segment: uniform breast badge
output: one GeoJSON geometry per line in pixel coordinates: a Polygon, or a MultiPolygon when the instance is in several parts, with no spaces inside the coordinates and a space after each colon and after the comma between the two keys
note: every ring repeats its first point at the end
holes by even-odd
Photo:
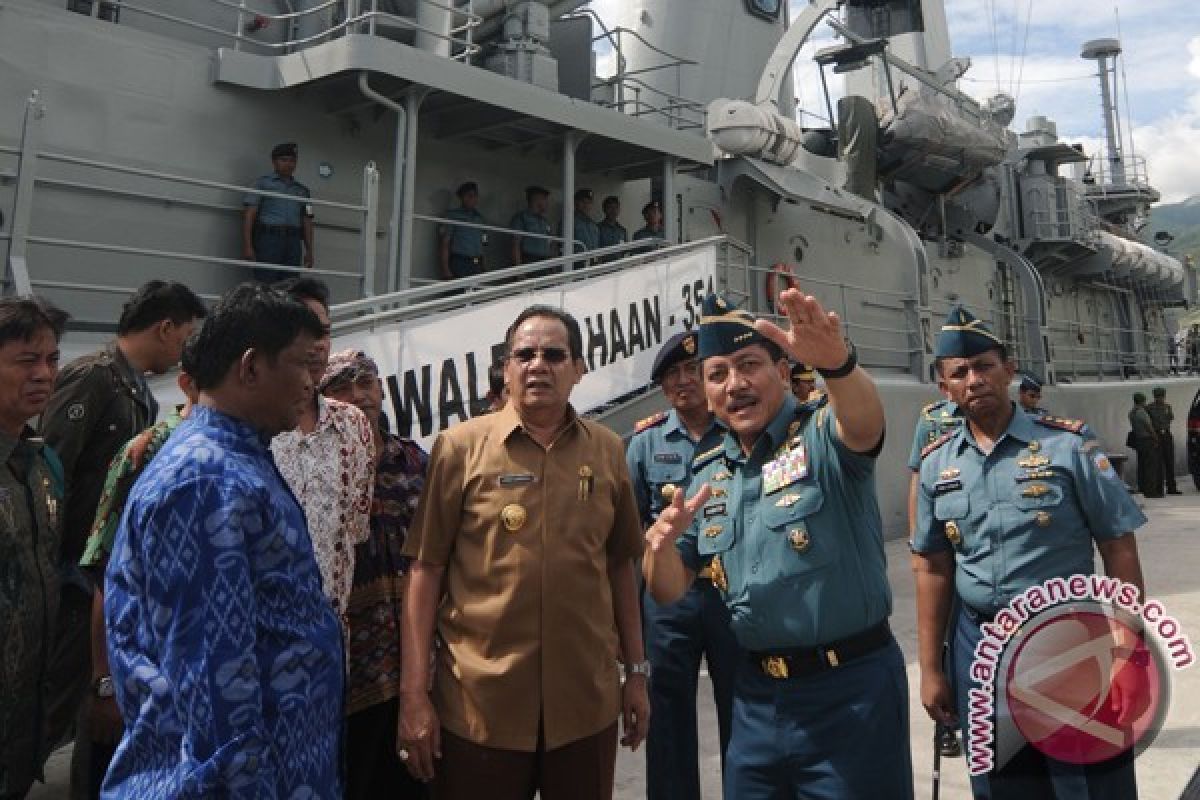
{"type": "Polygon", "coordinates": [[[1040,527],[1048,527],[1051,523],[1052,519],[1050,514],[1045,511],[1039,511],[1035,516],[1035,522],[1040,527]]]}
{"type": "Polygon", "coordinates": [[[514,503],[505,506],[501,512],[501,521],[507,531],[511,533],[516,532],[522,528],[527,519],[527,513],[523,506],[514,503]]]}
{"type": "Polygon", "coordinates": [[[678,488],[675,484],[668,483],[662,486],[660,493],[663,500],[667,503],[671,503],[678,488]]]}
{"type": "Polygon", "coordinates": [[[579,476],[578,499],[585,502],[589,499],[594,487],[594,475],[592,470],[589,465],[584,465],[579,468],[579,476]]]}
{"type": "Polygon", "coordinates": [[[942,480],[952,480],[958,477],[961,473],[960,468],[952,467],[942,470],[939,474],[939,478],[942,480]]]}
{"type": "Polygon", "coordinates": [[[776,507],[785,508],[795,504],[800,498],[799,494],[785,493],[776,501],[775,505],[776,507]]]}
{"type": "Polygon", "coordinates": [[[947,539],[952,545],[957,546],[962,542],[962,536],[958,524],[953,520],[945,522],[945,535],[947,539]]]}
{"type": "Polygon", "coordinates": [[[723,488],[719,487],[710,487],[711,497],[715,499],[723,498],[727,498],[727,490],[723,488]]]}
{"type": "Polygon", "coordinates": [[[1037,484],[1032,484],[1022,490],[1022,496],[1035,499],[1039,498],[1051,491],[1050,488],[1044,484],[1036,483],[1037,484]]]}
{"type": "Polygon", "coordinates": [[[794,551],[801,554],[809,549],[810,543],[810,537],[808,532],[803,529],[794,529],[788,532],[788,538],[789,544],[794,551]]]}
{"type": "Polygon", "coordinates": [[[728,590],[728,580],[719,556],[714,556],[710,563],[709,568],[711,575],[711,579],[715,587],[724,592],[728,590]]]}
{"type": "Polygon", "coordinates": [[[732,475],[727,469],[721,469],[712,475],[712,480],[717,481],[726,481],[732,479],[732,475]]]}
{"type": "Polygon", "coordinates": [[[1049,459],[1043,455],[1038,455],[1041,448],[1040,442],[1036,440],[1031,440],[1028,444],[1028,448],[1030,455],[1028,458],[1018,460],[1018,466],[1022,468],[1029,469],[1043,467],[1050,463],[1049,459]]]}
{"type": "Polygon", "coordinates": [[[708,538],[714,538],[722,533],[723,526],[714,524],[706,526],[703,530],[704,536],[708,538]]]}

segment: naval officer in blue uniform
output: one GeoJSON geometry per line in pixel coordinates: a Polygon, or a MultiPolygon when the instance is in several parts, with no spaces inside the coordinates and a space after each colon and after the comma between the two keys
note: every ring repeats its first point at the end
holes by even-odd
{"type": "MultiPolygon", "coordinates": [[[[647,796],[649,800],[693,800],[701,796],[696,708],[698,677],[702,657],[706,661],[712,682],[719,732],[722,764],[730,736],[733,684],[740,652],[730,627],[728,609],[709,577],[698,577],[679,602],[660,606],[648,593],[644,598],[644,626],[647,656],[652,668],[650,729],[647,740],[647,796]]],[[[674,334],[661,348],[652,367],[651,378],[659,384],[672,409],[639,421],[626,455],[639,512],[644,526],[651,525],[676,492],[687,490],[691,481],[695,456],[720,445],[724,431],[708,408],[700,377],[700,366],[696,356],[697,332],[674,334]]]]}
{"type": "MultiPolygon", "coordinates": [[[[942,329],[935,352],[940,380],[963,414],[964,423],[923,448],[916,525],[911,543],[916,580],[922,705],[941,724],[961,723],[969,757],[967,706],[974,650],[982,637],[980,628],[1023,591],[1049,579],[1093,572],[1093,544],[1099,551],[1106,573],[1142,589],[1142,575],[1133,530],[1146,522],[1099,446],[1080,421],[1027,413],[1009,399],[1009,387],[1016,370],[1002,342],[965,308],[954,307],[942,329]],[[941,648],[954,592],[961,602],[954,633],[954,676],[946,676],[941,665],[941,648]]],[[[1026,745],[1016,757],[989,773],[971,778],[975,797],[995,800],[1137,798],[1131,752],[1087,767],[1054,759],[1026,745]]],[[[1113,674],[1119,674],[1120,660],[1137,654],[1117,652],[1113,674]]]]}
{"type": "Polygon", "coordinates": [[[487,242],[485,230],[473,225],[484,225],[486,221],[478,209],[479,197],[478,183],[471,181],[460,185],[456,191],[461,206],[445,211],[445,218],[458,222],[471,223],[467,225],[442,224],[439,228],[440,243],[439,248],[439,262],[442,278],[448,280],[483,274],[485,270],[483,254],[487,242]]]}
{"type": "Polygon", "coordinates": [[[883,408],[877,389],[843,337],[839,319],[793,287],[779,296],[791,324],[788,331],[734,309],[717,295],[706,298],[697,344],[708,405],[727,430],[719,445],[697,456],[691,498],[677,493],[648,531],[644,570],[649,589],[660,604],[683,596],[699,573],[707,571],[731,611],[731,626],[745,653],[735,683],[732,735],[726,758],[724,796],[741,800],[787,797],[838,800],[912,797],[907,687],[903,657],[888,626],[891,602],[874,480],[875,462],[884,440],[883,408]],[[826,382],[827,398],[800,405],[789,391],[789,358],[815,366],[826,382]]]}

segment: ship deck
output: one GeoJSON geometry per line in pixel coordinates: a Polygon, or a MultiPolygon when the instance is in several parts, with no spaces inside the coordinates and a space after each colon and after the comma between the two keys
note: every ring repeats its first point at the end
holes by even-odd
{"type": "MultiPolygon", "coordinates": [[[[1200,645],[1200,549],[1196,541],[1196,521],[1200,516],[1200,497],[1188,476],[1179,477],[1185,495],[1150,501],[1141,499],[1150,522],[1139,532],[1139,547],[1149,595],[1160,600],[1170,614],[1180,622],[1194,649],[1200,645]]],[[[1172,674],[1171,694],[1173,699],[1163,730],[1136,762],[1141,800],[1177,800],[1198,767],[1200,733],[1200,668],[1194,667],[1172,674]]],[[[890,578],[894,593],[893,628],[905,655],[910,688],[915,796],[920,799],[931,797],[932,724],[917,701],[915,602],[906,543],[898,539],[886,543],[890,578]]],[[[718,800],[721,796],[716,717],[711,700],[711,686],[706,673],[702,674],[699,706],[701,761],[701,779],[704,800],[718,800]]],[[[633,754],[622,748],[618,754],[615,797],[621,800],[640,800],[645,797],[645,762],[643,749],[633,754]]],[[[47,766],[47,785],[36,785],[29,800],[58,800],[67,796],[70,754],[69,747],[55,752],[47,766]]],[[[970,798],[964,758],[942,759],[941,797],[947,800],[970,798]]]]}

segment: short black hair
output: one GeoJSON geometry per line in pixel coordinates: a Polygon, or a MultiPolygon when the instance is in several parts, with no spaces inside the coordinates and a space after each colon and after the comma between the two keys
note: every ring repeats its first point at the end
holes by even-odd
{"type": "Polygon", "coordinates": [[[207,309],[202,300],[186,285],[172,281],[152,280],[141,286],[125,303],[117,325],[117,335],[124,335],[145,330],[165,320],[169,320],[176,324],[183,324],[206,316],[207,309]]]}
{"type": "Polygon", "coordinates": [[[304,276],[298,276],[279,281],[272,285],[272,288],[298,301],[312,300],[317,302],[328,312],[329,306],[330,291],[326,283],[318,279],[304,276]]]}
{"type": "Polygon", "coordinates": [[[196,366],[196,361],[198,356],[197,349],[200,333],[198,329],[188,338],[184,345],[181,356],[180,366],[180,370],[185,373],[194,377],[194,373],[196,366]]]}
{"type": "Polygon", "coordinates": [[[466,194],[472,192],[478,194],[478,184],[473,181],[469,181],[460,185],[456,191],[456,195],[461,198],[466,194]]]}
{"type": "MultiPolygon", "coordinates": [[[[996,352],[1001,362],[1008,361],[1008,356],[1007,347],[1001,343],[994,346],[975,355],[981,355],[988,352],[996,352]]],[[[936,358],[934,364],[935,373],[938,377],[942,375],[942,365],[945,358],[936,358]]]]}
{"type": "Polygon", "coordinates": [[[319,318],[310,308],[291,296],[255,283],[245,283],[231,290],[222,297],[204,323],[199,333],[184,349],[191,351],[188,371],[199,389],[209,389],[220,385],[233,365],[252,347],[273,361],[303,333],[308,333],[317,339],[327,333],[319,318]]]}
{"type": "Polygon", "coordinates": [[[610,206],[615,205],[619,205],[620,201],[618,197],[610,195],[610,196],[605,197],[602,203],[602,209],[607,210],[610,206]]]}
{"type": "Polygon", "coordinates": [[[537,196],[544,196],[548,197],[550,193],[546,188],[534,185],[526,187],[525,192],[527,203],[532,201],[533,198],[537,196]]]}
{"type": "Polygon", "coordinates": [[[559,321],[565,326],[568,336],[568,345],[572,359],[582,359],[582,336],[579,324],[573,315],[561,309],[541,303],[528,307],[521,312],[507,330],[505,337],[506,352],[511,350],[512,342],[514,334],[525,321],[532,318],[541,317],[552,318],[559,321]]]}
{"type": "Polygon", "coordinates": [[[69,314],[37,296],[20,296],[0,299],[0,345],[17,340],[28,342],[41,328],[48,328],[54,333],[56,340],[61,340],[69,314]]]}

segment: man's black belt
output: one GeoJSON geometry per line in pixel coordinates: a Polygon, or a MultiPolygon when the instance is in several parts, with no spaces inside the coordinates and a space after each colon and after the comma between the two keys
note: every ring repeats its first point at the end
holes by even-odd
{"type": "Polygon", "coordinates": [[[774,652],[749,652],[748,656],[753,664],[770,677],[778,679],[804,677],[834,669],[882,648],[892,640],[890,628],[886,620],[862,632],[815,648],[797,648],[774,652]]]}
{"type": "Polygon", "coordinates": [[[960,606],[963,614],[973,623],[978,626],[992,622],[995,618],[996,614],[993,612],[986,612],[978,610],[964,603],[960,606]]]}
{"type": "Polygon", "coordinates": [[[278,235],[300,236],[302,228],[295,226],[267,225],[255,224],[255,231],[278,235]]]}

